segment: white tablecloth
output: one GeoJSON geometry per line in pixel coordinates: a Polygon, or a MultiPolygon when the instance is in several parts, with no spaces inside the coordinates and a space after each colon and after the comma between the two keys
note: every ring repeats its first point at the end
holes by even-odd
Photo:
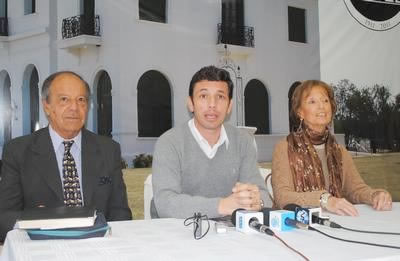
{"type": "MultiPolygon", "coordinates": [[[[24,230],[12,230],[8,235],[0,257],[0,261],[17,260],[39,260],[43,261],[64,260],[83,260],[87,261],[110,260],[114,261],[131,260],[227,260],[231,261],[236,260],[244,261],[257,260],[303,260],[298,255],[288,249],[275,238],[261,234],[253,234],[249,235],[231,230],[224,234],[216,234],[213,227],[202,240],[193,240],[192,226],[184,227],[183,220],[175,219],[157,219],[155,220],[141,220],[118,222],[110,222],[112,233],[110,237],[79,240],[61,240],[31,241],[24,230]]],[[[290,245],[312,260],[400,260],[400,250],[347,243],[327,238],[313,231],[296,230],[287,232],[278,232],[278,235],[290,245]]],[[[344,226],[353,228],[395,232],[400,232],[400,203],[394,203],[393,211],[379,212],[373,210],[368,206],[358,205],[360,217],[344,217],[331,215],[331,219],[344,226]]],[[[323,227],[318,227],[325,232],[342,238],[400,246],[400,236],[364,234],[323,227]]]]}

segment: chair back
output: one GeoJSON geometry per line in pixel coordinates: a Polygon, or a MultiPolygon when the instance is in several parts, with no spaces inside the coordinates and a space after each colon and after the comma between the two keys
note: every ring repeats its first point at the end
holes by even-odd
{"type": "MultiPolygon", "coordinates": [[[[266,186],[268,195],[270,200],[271,200],[270,204],[272,207],[274,204],[273,193],[271,181],[271,169],[265,168],[259,168],[259,170],[260,174],[264,181],[266,186]]],[[[265,206],[269,206],[269,204],[266,204],[266,202],[264,202],[265,206]]]]}
{"type": "Polygon", "coordinates": [[[153,197],[152,180],[152,174],[150,173],[147,177],[144,183],[144,219],[151,219],[151,202],[153,197]]]}
{"type": "Polygon", "coordinates": [[[265,181],[265,182],[267,189],[267,190],[269,197],[273,204],[274,207],[275,204],[273,194],[273,190],[271,181],[272,173],[270,173],[266,176],[265,181]]]}

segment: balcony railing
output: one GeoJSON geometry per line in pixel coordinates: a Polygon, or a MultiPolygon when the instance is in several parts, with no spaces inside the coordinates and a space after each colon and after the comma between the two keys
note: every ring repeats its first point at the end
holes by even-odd
{"type": "Polygon", "coordinates": [[[250,47],[254,47],[254,27],[245,26],[239,27],[233,27],[228,25],[224,25],[220,23],[219,25],[218,23],[218,44],[227,44],[243,46],[250,47]]]}
{"type": "Polygon", "coordinates": [[[77,15],[79,16],[75,16],[63,19],[62,26],[62,38],[65,39],[72,38],[81,35],[87,35],[100,36],[100,20],[99,15],[96,15],[94,20],[92,21],[86,19],[85,15],[77,15]]]}
{"type": "Polygon", "coordinates": [[[0,36],[8,36],[8,21],[7,17],[0,17],[0,36]]]}

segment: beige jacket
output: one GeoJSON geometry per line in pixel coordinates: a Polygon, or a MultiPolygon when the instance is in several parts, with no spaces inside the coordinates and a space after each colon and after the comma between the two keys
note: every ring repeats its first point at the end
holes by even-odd
{"type": "MultiPolygon", "coordinates": [[[[289,164],[288,153],[288,143],[285,137],[276,144],[273,156],[272,167],[272,183],[275,205],[280,208],[282,208],[288,204],[293,203],[301,206],[320,207],[320,196],[327,190],[322,190],[307,192],[296,192],[294,189],[294,185],[293,178],[289,164]]],[[[344,198],[354,204],[361,203],[371,205],[372,199],[372,194],[377,191],[385,191],[381,189],[373,189],[366,184],[361,177],[355,166],[351,156],[347,150],[343,146],[339,145],[342,152],[343,169],[342,178],[342,190],[344,198]]]]}

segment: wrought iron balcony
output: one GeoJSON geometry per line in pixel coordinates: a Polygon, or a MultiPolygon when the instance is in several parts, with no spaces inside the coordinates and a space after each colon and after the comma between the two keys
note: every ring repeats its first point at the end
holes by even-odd
{"type": "Polygon", "coordinates": [[[243,46],[248,47],[254,47],[254,27],[245,26],[239,27],[234,27],[220,23],[218,25],[218,44],[226,44],[243,46]]]}
{"type": "Polygon", "coordinates": [[[99,15],[95,16],[94,20],[88,20],[85,15],[77,15],[79,16],[75,16],[63,19],[62,26],[62,38],[65,39],[72,38],[81,35],[85,35],[100,36],[100,20],[99,15]]]}
{"type": "Polygon", "coordinates": [[[7,17],[0,17],[0,36],[8,36],[8,21],[7,17]]]}

